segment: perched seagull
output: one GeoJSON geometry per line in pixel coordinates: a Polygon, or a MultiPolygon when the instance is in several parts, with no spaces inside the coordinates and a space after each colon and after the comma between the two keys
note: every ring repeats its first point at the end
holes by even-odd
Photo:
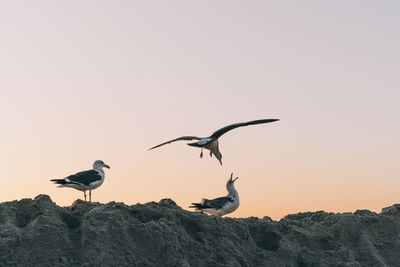
{"type": "Polygon", "coordinates": [[[220,151],[219,152],[219,147],[218,138],[227,132],[233,129],[240,127],[251,125],[266,123],[274,122],[280,119],[260,119],[262,120],[257,120],[246,122],[232,124],[224,127],[214,132],[211,136],[207,137],[185,136],[180,137],[160,144],[149,149],[149,150],[177,141],[184,140],[188,141],[193,140],[200,140],[193,143],[187,143],[187,145],[201,148],[200,158],[204,157],[203,156],[203,148],[210,150],[210,158],[214,154],[219,161],[222,166],[222,155],[220,151]]]}
{"type": "Polygon", "coordinates": [[[105,176],[104,171],[101,167],[111,168],[101,160],[96,160],[93,165],[93,169],[85,171],[79,172],[73,175],[71,175],[63,179],[55,179],[49,180],[54,182],[55,184],[59,184],[59,187],[70,187],[84,192],[85,202],[86,200],[86,191],[89,190],[89,202],[91,202],[91,190],[95,189],[101,185],[104,181],[105,176]]]}
{"type": "Polygon", "coordinates": [[[194,208],[197,210],[203,211],[210,214],[217,216],[222,216],[232,212],[236,210],[239,206],[239,196],[237,191],[234,186],[234,182],[239,178],[232,179],[233,173],[232,173],[229,180],[227,181],[226,188],[228,192],[228,195],[224,197],[220,197],[215,199],[209,200],[203,198],[200,203],[194,203],[188,208],[194,208]]]}

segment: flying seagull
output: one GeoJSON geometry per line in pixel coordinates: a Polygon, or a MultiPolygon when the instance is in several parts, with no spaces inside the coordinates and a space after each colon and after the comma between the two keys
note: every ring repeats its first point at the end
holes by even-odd
{"type": "Polygon", "coordinates": [[[59,187],[70,187],[84,192],[85,202],[86,200],[86,191],[89,190],[89,202],[91,202],[91,190],[95,189],[101,185],[104,181],[105,176],[104,171],[101,167],[109,168],[107,169],[111,168],[101,160],[96,160],[93,165],[93,169],[80,172],[62,179],[55,179],[49,180],[54,182],[55,184],[59,184],[59,187]]]}
{"type": "Polygon", "coordinates": [[[199,147],[201,148],[200,158],[204,157],[203,156],[203,149],[207,149],[210,150],[210,158],[214,154],[219,161],[222,166],[222,155],[220,151],[219,152],[219,147],[218,138],[227,132],[236,128],[251,125],[266,123],[274,122],[280,119],[260,119],[262,120],[257,120],[246,122],[237,123],[226,126],[214,132],[211,136],[207,137],[188,136],[184,136],[162,143],[149,149],[150,150],[176,141],[187,140],[185,141],[196,140],[200,140],[192,143],[186,143],[190,146],[199,147]]]}
{"type": "Polygon", "coordinates": [[[236,210],[239,206],[239,196],[234,186],[234,182],[239,178],[232,179],[233,173],[232,173],[229,180],[227,181],[226,188],[228,192],[228,195],[224,197],[221,197],[210,200],[203,198],[200,203],[194,203],[188,208],[194,208],[197,210],[203,211],[210,214],[217,216],[222,216],[232,212],[236,210]]]}

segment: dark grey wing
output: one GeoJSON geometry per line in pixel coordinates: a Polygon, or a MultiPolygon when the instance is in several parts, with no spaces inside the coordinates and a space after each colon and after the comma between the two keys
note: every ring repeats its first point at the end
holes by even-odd
{"type": "Polygon", "coordinates": [[[95,170],[90,170],[86,171],[83,171],[73,175],[67,176],[69,177],[64,178],[64,180],[68,179],[72,182],[69,183],[81,184],[84,185],[88,185],[96,181],[101,180],[101,177],[99,173],[95,170]]]}
{"type": "Polygon", "coordinates": [[[209,200],[204,200],[203,207],[201,208],[208,208],[221,209],[227,203],[235,201],[230,197],[220,197],[215,199],[209,200]]]}
{"type": "Polygon", "coordinates": [[[149,149],[150,150],[152,150],[153,149],[164,145],[167,144],[177,141],[186,140],[188,141],[193,140],[201,140],[202,138],[194,136],[184,136],[177,138],[160,144],[149,149]]]}
{"type": "Polygon", "coordinates": [[[210,138],[215,139],[219,138],[221,136],[225,133],[233,129],[240,127],[258,124],[274,122],[275,121],[279,121],[279,119],[260,119],[262,120],[257,120],[246,122],[232,124],[224,127],[214,132],[210,137],[210,138]]]}

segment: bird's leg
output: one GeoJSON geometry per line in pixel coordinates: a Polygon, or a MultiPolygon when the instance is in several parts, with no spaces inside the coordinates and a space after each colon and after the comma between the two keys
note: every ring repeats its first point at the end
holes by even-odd
{"type": "Polygon", "coordinates": [[[210,157],[212,157],[212,152],[211,149],[209,155],[210,153],[210,157]]]}
{"type": "Polygon", "coordinates": [[[201,148],[200,158],[204,157],[203,156],[203,148],[201,148]]]}
{"type": "Polygon", "coordinates": [[[91,190],[89,190],[89,202],[91,202],[91,190]]]}
{"type": "Polygon", "coordinates": [[[87,201],[86,198],[86,189],[84,192],[85,203],[87,201]]]}

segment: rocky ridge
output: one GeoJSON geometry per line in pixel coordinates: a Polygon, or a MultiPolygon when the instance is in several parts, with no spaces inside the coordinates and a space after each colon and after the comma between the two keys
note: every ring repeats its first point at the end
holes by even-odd
{"type": "Polygon", "coordinates": [[[128,206],[122,203],[111,202],[106,204],[84,202],[79,200],[71,207],[59,207],[46,195],[40,195],[33,199],[0,203],[0,266],[275,266],[400,266],[400,204],[384,208],[379,214],[366,210],[358,210],[354,213],[343,213],[309,212],[289,215],[278,221],[273,221],[269,217],[236,219],[227,217],[221,218],[184,210],[179,207],[171,199],[164,199],[157,203],[153,202],[128,206]]]}

